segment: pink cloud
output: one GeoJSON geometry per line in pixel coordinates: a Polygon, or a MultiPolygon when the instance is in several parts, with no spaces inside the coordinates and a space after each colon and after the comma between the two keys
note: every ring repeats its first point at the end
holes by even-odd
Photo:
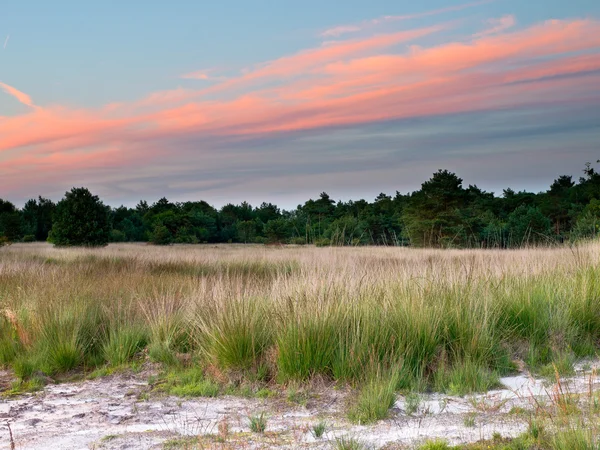
{"type": "MultiPolygon", "coordinates": [[[[322,127],[368,123],[374,121],[580,100],[600,82],[600,22],[592,20],[547,21],[520,31],[509,32],[505,29],[476,36],[465,42],[451,42],[427,48],[414,46],[399,52],[395,45],[415,40],[445,28],[440,26],[336,42],[306,50],[259,65],[236,78],[226,80],[202,90],[178,89],[154,93],[137,102],[112,104],[100,109],[73,109],[56,106],[34,109],[16,117],[0,117],[0,177],[17,184],[28,173],[42,169],[69,173],[97,168],[133,167],[171,156],[178,151],[176,139],[217,138],[311,129],[322,127]],[[156,142],[166,143],[161,148],[156,142]]],[[[34,105],[28,96],[2,83],[1,88],[29,106],[34,105]]]]}
{"type": "Polygon", "coordinates": [[[30,96],[7,84],[0,82],[0,88],[7,94],[13,97],[23,104],[30,107],[35,108],[35,106],[30,96]]]}

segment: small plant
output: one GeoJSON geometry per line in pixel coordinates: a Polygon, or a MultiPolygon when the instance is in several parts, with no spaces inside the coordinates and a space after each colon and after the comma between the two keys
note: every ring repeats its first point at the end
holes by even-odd
{"type": "Polygon", "coordinates": [[[255,433],[264,433],[266,429],[267,425],[267,419],[263,411],[259,414],[249,416],[250,426],[251,431],[255,433]]]}
{"type": "Polygon", "coordinates": [[[311,434],[312,434],[314,438],[319,439],[323,436],[327,427],[326,422],[322,420],[316,424],[312,426],[311,430],[311,434]]]}
{"type": "Polygon", "coordinates": [[[410,393],[406,395],[405,400],[405,411],[407,415],[411,415],[415,414],[418,410],[419,406],[421,402],[421,398],[418,394],[414,393],[410,393]]]}
{"type": "Polygon", "coordinates": [[[349,418],[356,423],[365,424],[388,418],[389,410],[394,404],[395,400],[395,389],[398,382],[398,376],[395,374],[386,378],[375,377],[365,385],[359,393],[356,402],[351,408],[349,412],[349,418]]]}
{"type": "Polygon", "coordinates": [[[305,405],[308,400],[309,396],[307,392],[295,383],[292,383],[287,387],[286,398],[290,403],[301,405],[305,405]]]}
{"type": "Polygon", "coordinates": [[[366,450],[366,446],[360,441],[356,439],[347,437],[341,437],[336,439],[334,446],[334,450],[366,450]]]}
{"type": "Polygon", "coordinates": [[[188,369],[173,370],[165,375],[163,374],[157,382],[157,389],[172,395],[183,397],[216,397],[220,392],[220,386],[212,380],[205,378],[203,371],[197,367],[193,367],[188,369]]]}
{"type": "Polygon", "coordinates": [[[255,397],[264,399],[265,398],[270,398],[275,396],[276,394],[275,392],[267,388],[261,388],[255,393],[255,397]]]}
{"type": "Polygon", "coordinates": [[[595,436],[593,431],[587,427],[579,427],[568,430],[559,432],[554,435],[551,441],[552,449],[555,450],[597,450],[600,446],[600,440],[595,436]]]}
{"type": "Polygon", "coordinates": [[[434,379],[435,389],[453,395],[462,396],[473,393],[480,392],[485,392],[495,387],[499,386],[499,378],[497,373],[490,370],[480,364],[475,363],[469,360],[467,360],[461,363],[457,363],[449,370],[442,366],[436,373],[434,379]]]}
{"type": "Polygon", "coordinates": [[[475,427],[476,423],[475,422],[476,414],[472,413],[470,413],[465,416],[463,420],[463,425],[468,428],[472,428],[475,427]]]}
{"type": "Polygon", "coordinates": [[[561,376],[569,376],[574,375],[575,371],[574,368],[575,358],[573,354],[569,352],[563,352],[554,357],[553,362],[544,366],[540,370],[540,375],[546,378],[554,379],[557,374],[561,376]]]}
{"type": "Polygon", "coordinates": [[[219,436],[222,441],[225,441],[229,435],[229,422],[225,418],[218,422],[218,430],[219,436]]]}
{"type": "Polygon", "coordinates": [[[418,446],[418,450],[450,450],[451,448],[449,444],[444,440],[436,440],[432,441],[429,441],[423,444],[419,447],[418,446]]]}

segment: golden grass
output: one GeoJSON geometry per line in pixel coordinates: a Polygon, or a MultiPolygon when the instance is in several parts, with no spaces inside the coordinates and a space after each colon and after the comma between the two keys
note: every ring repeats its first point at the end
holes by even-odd
{"type": "Polygon", "coordinates": [[[93,366],[102,363],[101,346],[109,337],[119,346],[119,332],[141,328],[147,333],[139,341],[159,344],[178,353],[192,353],[213,370],[247,370],[267,365],[271,376],[283,381],[320,374],[337,379],[355,381],[365,372],[404,366],[401,386],[408,387],[417,379],[428,378],[434,368],[442,367],[450,378],[463,379],[450,368],[464,363],[475,371],[502,369],[505,362],[497,361],[500,349],[509,356],[547,364],[558,352],[573,351],[578,354],[592,351],[587,344],[600,336],[600,317],[596,317],[599,281],[600,243],[588,243],[573,247],[536,248],[513,250],[442,250],[389,247],[276,247],[244,245],[209,245],[158,247],[139,244],[114,244],[102,249],[61,248],[35,243],[0,248],[0,308],[24,355],[39,355],[42,360],[50,354],[48,339],[61,340],[60,352],[82,352],[82,364],[93,366]],[[548,342],[538,342],[537,328],[548,342]]]}

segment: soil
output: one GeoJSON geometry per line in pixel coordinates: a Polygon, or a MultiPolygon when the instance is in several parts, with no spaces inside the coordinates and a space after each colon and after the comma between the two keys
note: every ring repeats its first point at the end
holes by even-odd
{"type": "MultiPolygon", "coordinates": [[[[559,387],[554,384],[522,374],[501,379],[505,388],[474,396],[458,397],[440,394],[422,394],[416,411],[407,411],[407,400],[400,395],[388,419],[366,427],[349,423],[344,415],[349,393],[329,388],[315,393],[305,405],[295,405],[282,398],[252,399],[224,396],[216,398],[186,399],[149,393],[148,373],[110,375],[99,379],[48,385],[40,392],[9,398],[0,398],[0,449],[11,449],[8,424],[10,424],[16,449],[134,449],[197,448],[191,444],[198,438],[205,448],[231,448],[330,449],[335,440],[342,437],[356,438],[371,448],[411,448],[428,439],[442,438],[453,444],[474,442],[490,438],[496,433],[508,438],[526,431],[527,425],[523,412],[549,401],[559,387]],[[263,413],[267,416],[266,433],[251,433],[248,416],[263,413]],[[322,420],[328,424],[322,438],[315,438],[311,432],[312,426],[322,420]]],[[[561,382],[560,388],[576,394],[599,390],[600,383],[594,366],[600,363],[578,365],[576,375],[561,382]]],[[[10,386],[10,373],[0,371],[0,392],[10,386]]]]}

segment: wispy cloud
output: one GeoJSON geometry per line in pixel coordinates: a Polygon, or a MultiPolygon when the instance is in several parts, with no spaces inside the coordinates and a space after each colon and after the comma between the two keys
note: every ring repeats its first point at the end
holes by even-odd
{"type": "Polygon", "coordinates": [[[7,46],[10,38],[10,34],[9,36],[8,34],[4,42],[3,49],[6,49],[7,46]]]}
{"type": "Polygon", "coordinates": [[[388,15],[354,24],[341,25],[327,29],[319,34],[323,37],[338,37],[344,34],[352,33],[367,29],[387,22],[391,22],[411,20],[453,12],[455,12],[491,3],[495,0],[482,0],[474,2],[451,6],[439,9],[412,14],[402,15],[388,15]]]}
{"type": "Polygon", "coordinates": [[[197,71],[195,72],[187,73],[180,76],[180,78],[185,79],[207,80],[211,78],[206,72],[202,71],[197,71]]]}
{"type": "Polygon", "coordinates": [[[500,33],[513,27],[516,25],[516,18],[512,15],[506,15],[499,18],[492,18],[487,21],[488,29],[476,34],[475,36],[480,37],[500,33]]]}
{"type": "Polygon", "coordinates": [[[9,85],[4,83],[0,81],[0,88],[7,94],[14,97],[16,99],[21,103],[32,108],[36,108],[30,96],[9,85]]]}
{"type": "Polygon", "coordinates": [[[321,37],[338,37],[344,34],[360,31],[362,28],[358,25],[340,25],[342,26],[337,26],[326,30],[321,33],[321,37]]]}

